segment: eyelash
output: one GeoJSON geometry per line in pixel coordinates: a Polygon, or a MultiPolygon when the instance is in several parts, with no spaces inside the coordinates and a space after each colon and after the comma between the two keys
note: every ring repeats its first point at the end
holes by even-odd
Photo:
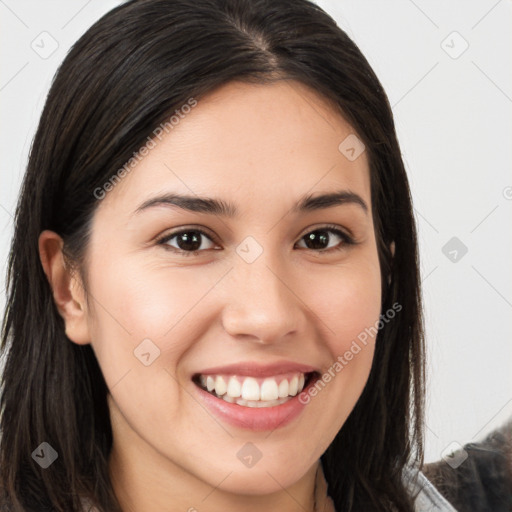
{"type": "MultiPolygon", "coordinates": [[[[198,233],[206,237],[216,244],[218,242],[202,229],[196,228],[188,228],[166,235],[165,235],[157,240],[157,245],[163,245],[165,249],[170,251],[187,257],[192,256],[196,256],[200,253],[205,251],[206,249],[191,251],[186,251],[167,245],[168,242],[178,235],[191,232],[198,233]]],[[[299,239],[302,240],[307,235],[317,231],[325,231],[333,233],[342,239],[342,243],[335,247],[329,249],[317,250],[305,248],[305,249],[322,254],[343,250],[348,245],[356,245],[357,243],[353,238],[333,225],[325,225],[308,232],[299,239]]]]}

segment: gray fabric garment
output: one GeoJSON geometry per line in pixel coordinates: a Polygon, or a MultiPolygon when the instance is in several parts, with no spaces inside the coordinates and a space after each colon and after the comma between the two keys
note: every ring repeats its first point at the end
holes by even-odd
{"type": "Polygon", "coordinates": [[[418,493],[415,503],[415,512],[457,512],[455,508],[445,499],[421,471],[413,467],[409,467],[404,469],[404,482],[410,490],[411,494],[415,495],[418,493]]]}

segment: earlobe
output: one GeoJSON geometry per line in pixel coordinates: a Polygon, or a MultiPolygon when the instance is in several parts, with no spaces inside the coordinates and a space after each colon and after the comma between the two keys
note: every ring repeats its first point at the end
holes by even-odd
{"type": "Polygon", "coordinates": [[[85,305],[85,296],[82,283],[66,265],[62,249],[63,245],[62,238],[53,231],[45,230],[39,235],[39,254],[42,266],[51,288],[55,304],[59,313],[64,321],[66,334],[69,339],[78,344],[84,345],[90,343],[89,331],[87,321],[87,311],[85,305]]]}

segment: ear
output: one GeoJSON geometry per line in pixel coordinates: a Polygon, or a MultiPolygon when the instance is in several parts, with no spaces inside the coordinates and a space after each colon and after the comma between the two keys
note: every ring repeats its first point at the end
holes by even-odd
{"type": "Polygon", "coordinates": [[[62,238],[53,231],[45,230],[39,235],[39,255],[45,273],[53,293],[54,301],[59,312],[65,323],[65,332],[68,338],[79,345],[90,344],[85,295],[82,283],[66,265],[62,250],[63,246],[62,238]]]}

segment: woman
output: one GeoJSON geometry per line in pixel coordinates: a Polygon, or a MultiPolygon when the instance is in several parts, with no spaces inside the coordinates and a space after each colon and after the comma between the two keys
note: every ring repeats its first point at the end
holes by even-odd
{"type": "Polygon", "coordinates": [[[453,510],[416,468],[422,464],[424,349],[416,237],[410,194],[387,96],[363,55],[331,18],[311,2],[292,0],[132,0],[111,11],[86,32],[68,54],[52,84],[34,141],[16,215],[16,229],[9,262],[9,290],[2,345],[6,355],[2,400],[1,479],[6,510],[82,511],[88,504],[100,511],[335,510],[453,510]]]}

